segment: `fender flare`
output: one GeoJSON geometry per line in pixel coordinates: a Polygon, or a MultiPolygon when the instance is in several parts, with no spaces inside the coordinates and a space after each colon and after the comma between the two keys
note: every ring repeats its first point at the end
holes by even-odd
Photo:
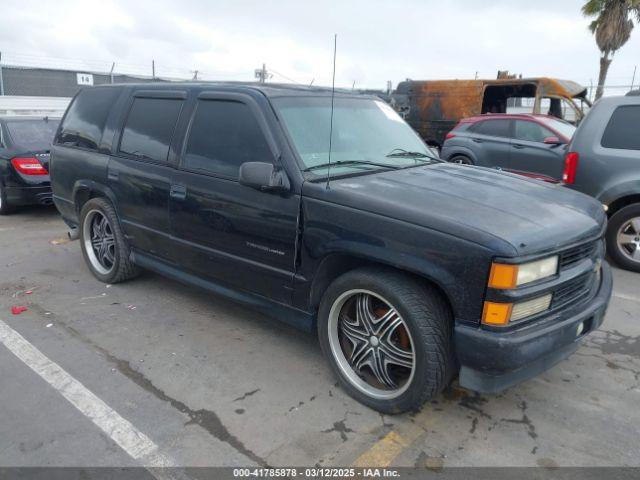
{"type": "Polygon", "coordinates": [[[597,199],[602,203],[606,205],[610,205],[625,197],[640,195],[640,179],[634,179],[626,182],[615,184],[608,188],[598,195],[597,199]]]}
{"type": "Polygon", "coordinates": [[[119,217],[119,209],[115,193],[108,186],[92,180],[84,179],[75,181],[72,192],[72,197],[78,217],[82,206],[81,206],[77,200],[81,191],[98,192],[99,196],[106,197],[111,202],[119,217]]]}
{"type": "Polygon", "coordinates": [[[340,247],[335,246],[325,252],[316,269],[309,293],[309,305],[318,305],[325,289],[336,277],[345,272],[342,262],[345,257],[354,260],[345,271],[362,266],[374,264],[395,269],[421,278],[431,283],[440,290],[451,307],[455,315],[455,289],[456,281],[453,275],[441,267],[426,259],[413,256],[392,254],[382,246],[364,245],[352,242],[340,242],[340,247]],[[335,265],[337,259],[342,267],[335,265]],[[335,275],[336,268],[341,272],[335,275]],[[327,281],[327,274],[331,281],[327,281]]]}

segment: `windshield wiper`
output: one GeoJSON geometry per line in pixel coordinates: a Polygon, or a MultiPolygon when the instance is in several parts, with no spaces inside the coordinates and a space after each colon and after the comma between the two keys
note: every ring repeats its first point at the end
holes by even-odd
{"type": "Polygon", "coordinates": [[[408,151],[404,149],[400,148],[395,148],[385,156],[387,157],[406,157],[425,158],[429,156],[421,152],[413,151],[408,151]]]}
{"type": "Polygon", "coordinates": [[[374,166],[391,169],[395,170],[400,168],[399,166],[393,165],[362,160],[347,160],[343,161],[339,161],[327,163],[320,164],[309,167],[303,170],[305,172],[326,168],[330,166],[338,166],[359,165],[374,166]]]}
{"type": "Polygon", "coordinates": [[[424,161],[428,161],[424,159],[439,161],[443,161],[442,160],[433,156],[428,155],[424,153],[415,151],[408,151],[404,149],[400,148],[396,148],[386,155],[386,157],[391,158],[409,158],[416,159],[424,161]]]}

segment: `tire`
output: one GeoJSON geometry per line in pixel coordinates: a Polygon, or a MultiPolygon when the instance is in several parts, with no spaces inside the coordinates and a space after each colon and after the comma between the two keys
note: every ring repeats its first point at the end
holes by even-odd
{"type": "Polygon", "coordinates": [[[464,155],[454,155],[449,161],[450,163],[454,163],[466,165],[474,165],[474,162],[468,157],[464,155]]]}
{"type": "Polygon", "coordinates": [[[636,203],[625,207],[614,214],[609,221],[606,235],[607,251],[616,264],[625,269],[636,272],[640,272],[640,203],[636,203]]]}
{"type": "Polygon", "coordinates": [[[117,283],[125,281],[139,275],[139,268],[130,261],[130,251],[119,223],[117,215],[113,206],[109,201],[103,198],[93,198],[86,202],[81,210],[79,235],[83,256],[92,274],[99,280],[105,283],[117,283]],[[100,247],[94,247],[92,240],[98,242],[101,238],[100,247]]]}
{"type": "Polygon", "coordinates": [[[443,390],[451,381],[455,371],[452,337],[452,314],[447,303],[435,289],[399,272],[382,268],[363,268],[346,273],[334,281],[326,291],[320,305],[318,319],[318,335],[322,350],[344,389],[358,401],[382,413],[392,414],[417,410],[427,401],[443,390]],[[360,322],[360,310],[372,314],[379,323],[371,323],[375,327],[381,324],[380,330],[367,338],[366,322],[360,322]],[[394,309],[401,322],[394,320],[398,326],[384,333],[384,324],[390,324],[394,313],[394,309]],[[376,374],[371,364],[379,365],[378,371],[387,374],[376,374]]]}
{"type": "Polygon", "coordinates": [[[11,214],[13,210],[12,206],[8,204],[6,197],[6,193],[1,183],[0,185],[0,215],[6,215],[11,214]]]}

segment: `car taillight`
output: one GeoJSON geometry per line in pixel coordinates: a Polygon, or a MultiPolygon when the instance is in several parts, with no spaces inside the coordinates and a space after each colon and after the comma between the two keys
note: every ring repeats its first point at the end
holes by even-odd
{"type": "Polygon", "coordinates": [[[48,175],[48,172],[42,164],[37,159],[32,157],[28,158],[24,158],[16,157],[11,160],[11,163],[15,170],[25,175],[48,175]]]}
{"type": "Polygon", "coordinates": [[[563,174],[562,178],[564,183],[569,184],[573,184],[575,181],[576,173],[578,165],[579,158],[579,154],[575,152],[568,152],[565,157],[565,162],[563,174]]]}
{"type": "Polygon", "coordinates": [[[453,138],[456,136],[453,132],[450,132],[446,134],[445,139],[446,140],[453,138]]]}

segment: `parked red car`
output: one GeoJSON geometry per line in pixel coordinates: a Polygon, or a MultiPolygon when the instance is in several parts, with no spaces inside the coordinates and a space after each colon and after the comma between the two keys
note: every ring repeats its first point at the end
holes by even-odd
{"type": "Polygon", "coordinates": [[[441,158],[452,162],[499,168],[532,177],[555,183],[561,182],[564,168],[564,159],[566,148],[576,129],[574,125],[552,116],[531,114],[486,114],[461,120],[447,136],[441,151],[441,158]]]}

